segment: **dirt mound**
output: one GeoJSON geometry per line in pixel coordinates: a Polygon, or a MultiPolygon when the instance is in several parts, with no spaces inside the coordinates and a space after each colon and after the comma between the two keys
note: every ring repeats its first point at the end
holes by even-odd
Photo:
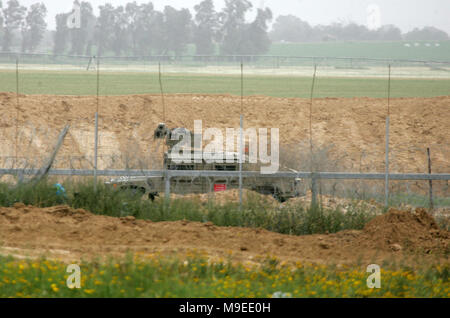
{"type": "MultiPolygon", "coordinates": [[[[90,169],[94,148],[94,115],[96,107],[96,96],[25,95],[20,100],[18,151],[22,157],[33,159],[40,157],[47,158],[61,129],[70,121],[71,128],[57,158],[56,167],[90,169]]],[[[386,99],[369,98],[317,98],[314,102],[312,125],[314,142],[320,145],[334,145],[334,158],[342,158],[338,163],[347,170],[362,171],[384,171],[386,99]]],[[[122,96],[101,96],[99,117],[99,169],[148,168],[158,168],[156,162],[161,162],[161,156],[154,160],[151,156],[163,148],[153,138],[152,133],[163,117],[160,95],[126,95],[122,96]]],[[[431,147],[434,172],[448,172],[450,166],[448,137],[450,133],[448,106],[450,102],[450,96],[431,98],[396,98],[391,100],[391,169],[403,172],[425,172],[427,165],[426,147],[431,147]]],[[[244,97],[245,128],[279,128],[280,144],[294,151],[303,151],[299,144],[309,140],[309,100],[301,98],[279,98],[263,96],[244,97]]],[[[213,95],[167,94],[166,98],[167,124],[171,127],[186,127],[193,130],[194,120],[202,120],[204,129],[212,127],[221,129],[224,135],[226,128],[238,127],[241,102],[240,97],[228,95],[213,95]]],[[[16,134],[15,125],[17,113],[15,105],[15,95],[3,93],[0,97],[0,106],[2,113],[0,120],[0,150],[5,157],[13,156],[15,152],[14,142],[16,134]]]]}
{"type": "Polygon", "coordinates": [[[448,244],[450,237],[448,231],[440,230],[433,217],[423,209],[417,209],[413,212],[401,211],[391,209],[387,214],[379,216],[374,219],[365,226],[364,233],[370,238],[373,247],[377,247],[394,250],[404,249],[412,252],[419,251],[427,253],[438,252],[449,253],[449,248],[448,244]]]}
{"type": "Polygon", "coordinates": [[[335,234],[296,236],[278,234],[261,229],[226,227],[219,227],[212,224],[183,221],[154,223],[150,221],[137,220],[133,217],[118,218],[96,215],[80,209],[76,210],[65,206],[41,208],[17,204],[11,208],[0,208],[0,255],[12,254],[19,257],[35,257],[43,255],[68,261],[111,256],[122,256],[127,252],[176,254],[183,255],[193,250],[206,253],[212,258],[217,258],[256,262],[263,259],[268,255],[275,256],[282,260],[321,263],[354,263],[360,260],[370,261],[388,259],[410,255],[428,257],[429,250],[435,255],[447,256],[448,252],[449,233],[438,230],[432,218],[420,210],[415,214],[397,211],[391,211],[386,215],[378,217],[362,231],[346,231],[335,234]],[[391,248],[395,244],[404,244],[406,238],[414,245],[403,245],[399,248],[391,248]],[[413,250],[405,248],[413,246],[413,250]]]}

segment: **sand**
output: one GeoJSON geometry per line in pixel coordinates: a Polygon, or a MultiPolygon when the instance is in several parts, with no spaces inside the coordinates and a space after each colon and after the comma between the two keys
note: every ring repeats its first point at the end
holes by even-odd
{"type": "Polygon", "coordinates": [[[192,251],[208,254],[211,258],[258,262],[269,256],[274,256],[285,262],[301,262],[342,264],[410,258],[433,261],[440,260],[448,263],[450,232],[439,229],[431,216],[421,209],[412,212],[393,210],[386,214],[375,218],[361,231],[345,231],[334,234],[295,236],[279,234],[255,228],[218,227],[210,223],[199,223],[186,221],[154,223],[150,221],[137,220],[132,217],[118,218],[94,215],[84,210],[77,210],[64,206],[45,208],[38,208],[17,203],[13,208],[0,208],[0,254],[5,255],[13,255],[17,257],[37,257],[42,255],[67,261],[115,256],[123,256],[129,252],[143,254],[158,253],[172,255],[184,255],[192,251]]]}
{"type": "MultiPolygon", "coordinates": [[[[91,168],[94,149],[94,115],[96,108],[96,97],[86,96],[20,95],[20,110],[17,112],[15,95],[11,93],[0,93],[0,107],[2,114],[0,121],[0,146],[1,156],[0,167],[11,166],[13,162],[6,157],[17,155],[25,159],[20,164],[31,166],[40,158],[46,158],[53,147],[59,132],[67,123],[71,123],[71,129],[57,158],[56,167],[91,168]],[[18,134],[18,146],[14,146],[18,134]],[[19,119],[16,127],[17,113],[19,119]]],[[[335,168],[341,171],[384,172],[385,126],[387,103],[386,99],[360,98],[319,98],[314,100],[312,120],[312,137],[316,148],[329,147],[335,168]]],[[[160,96],[155,95],[101,96],[100,105],[99,168],[159,168],[161,161],[160,156],[163,146],[153,139],[153,132],[157,124],[163,121],[162,103],[160,96]]],[[[450,172],[450,107],[450,96],[432,98],[397,98],[391,100],[391,123],[390,156],[392,172],[427,173],[426,147],[431,147],[433,172],[450,172]]],[[[309,144],[309,100],[303,99],[251,96],[244,99],[245,128],[279,128],[282,153],[291,155],[304,154],[308,149],[305,145],[309,144]]],[[[228,95],[166,95],[166,123],[171,127],[186,127],[193,130],[194,119],[203,120],[203,128],[216,127],[222,129],[239,127],[240,98],[228,95]]]]}

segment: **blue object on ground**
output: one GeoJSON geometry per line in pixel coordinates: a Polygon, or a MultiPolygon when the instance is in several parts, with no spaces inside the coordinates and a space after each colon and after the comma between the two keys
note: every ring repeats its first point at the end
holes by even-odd
{"type": "Polygon", "coordinates": [[[56,193],[59,196],[64,196],[62,197],[66,198],[66,192],[64,188],[60,183],[56,183],[54,186],[55,186],[57,190],[56,193]]]}

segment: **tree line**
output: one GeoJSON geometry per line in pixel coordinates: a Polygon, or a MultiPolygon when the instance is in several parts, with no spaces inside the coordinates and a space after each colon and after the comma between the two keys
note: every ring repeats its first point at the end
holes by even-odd
{"type": "Polygon", "coordinates": [[[46,24],[45,19],[47,12],[45,5],[41,3],[34,4],[27,8],[23,6],[16,0],[9,0],[4,7],[1,0],[0,1],[0,39],[2,51],[9,52],[15,36],[20,35],[21,39],[21,48],[22,52],[34,51],[40,43],[46,31],[47,24],[46,24]]]}
{"type": "MultiPolygon", "coordinates": [[[[53,54],[98,55],[113,54],[117,56],[126,55],[142,56],[149,55],[180,55],[185,53],[189,44],[194,44],[197,55],[255,55],[268,53],[272,41],[301,42],[341,40],[363,41],[370,40],[386,41],[409,40],[449,40],[446,32],[431,27],[419,29],[403,34],[400,29],[392,25],[386,25],[374,31],[356,23],[312,26],[294,15],[278,16],[270,33],[268,29],[273,17],[270,8],[258,8],[254,20],[248,22],[245,15],[254,8],[249,0],[225,0],[224,9],[217,11],[212,0],[203,0],[194,7],[193,12],[186,8],[178,9],[166,5],[162,11],[156,10],[152,2],[138,4],[134,1],[125,5],[115,6],[108,4],[100,5],[98,16],[94,14],[93,8],[89,2],[76,0],[73,5],[80,8],[80,26],[75,28],[69,27],[67,21],[73,12],[57,14],[55,18],[56,30],[52,32],[53,54]]],[[[21,5],[18,0],[9,0],[4,3],[0,0],[0,43],[2,51],[9,52],[20,43],[21,52],[35,52],[48,31],[46,22],[47,10],[43,3],[36,3],[27,8],[21,5]]]]}
{"type": "Polygon", "coordinates": [[[340,23],[334,23],[330,25],[322,25],[312,26],[298,17],[291,15],[285,15],[277,18],[270,33],[270,37],[273,41],[282,42],[310,42],[333,41],[427,41],[444,41],[449,40],[449,36],[446,32],[433,27],[425,27],[421,29],[417,28],[404,34],[399,28],[394,25],[385,25],[375,30],[370,30],[364,25],[359,25],[355,23],[350,23],[346,24],[340,23]]]}
{"type": "MultiPolygon", "coordinates": [[[[93,8],[89,2],[76,0],[73,4],[80,8],[80,27],[70,28],[66,22],[73,12],[57,14],[55,18],[56,29],[53,33],[53,54],[66,53],[80,55],[104,54],[125,55],[180,55],[187,51],[187,44],[194,44],[198,55],[211,55],[219,53],[225,55],[264,54],[269,50],[271,43],[268,33],[269,23],[273,17],[270,8],[258,9],[254,20],[248,23],[244,17],[253,7],[249,0],[225,0],[224,10],[217,11],[212,0],[204,0],[195,6],[193,14],[187,8],[179,9],[166,5],[162,11],[156,10],[152,2],[141,4],[134,2],[119,6],[107,4],[99,6],[99,16],[94,15],[93,8]]],[[[0,0],[0,39],[2,52],[10,52],[13,44],[20,40],[22,52],[34,52],[44,37],[47,26],[45,20],[47,12],[45,5],[41,3],[34,4],[28,8],[20,5],[19,0],[9,0],[3,5],[0,0]]]]}

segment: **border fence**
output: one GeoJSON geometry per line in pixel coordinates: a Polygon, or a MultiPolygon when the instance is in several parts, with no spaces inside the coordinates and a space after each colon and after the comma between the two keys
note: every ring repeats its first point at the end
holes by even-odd
{"type": "MultiPolygon", "coordinates": [[[[0,175],[34,175],[38,170],[39,162],[30,163],[30,158],[19,155],[18,139],[20,134],[19,117],[26,113],[21,104],[21,94],[50,93],[54,88],[54,81],[36,80],[27,72],[64,72],[81,74],[79,80],[88,82],[83,89],[78,90],[69,85],[57,93],[61,95],[89,95],[96,96],[96,105],[95,120],[65,118],[71,121],[72,127],[81,124],[95,127],[93,134],[88,134],[94,141],[88,143],[94,147],[94,155],[68,156],[65,160],[63,155],[58,155],[49,174],[57,176],[92,176],[96,177],[117,176],[157,176],[165,178],[166,185],[166,196],[170,195],[170,179],[174,177],[230,177],[249,178],[264,177],[258,173],[246,171],[232,172],[208,171],[166,171],[144,164],[138,169],[132,165],[128,167],[127,159],[122,159],[120,155],[102,153],[98,140],[105,137],[99,130],[99,114],[102,108],[102,98],[112,91],[103,89],[109,84],[102,83],[102,76],[109,74],[143,73],[156,74],[150,83],[144,84],[152,87],[148,93],[161,94],[164,120],[167,113],[163,95],[178,92],[205,93],[197,87],[192,86],[189,76],[193,74],[229,76],[227,84],[233,82],[233,91],[228,93],[240,96],[241,109],[240,116],[244,114],[244,96],[255,87],[247,86],[247,77],[266,76],[302,77],[306,79],[302,95],[289,97],[310,97],[309,122],[309,135],[312,149],[314,130],[312,126],[315,97],[328,95],[328,91],[322,92],[316,79],[327,78],[373,78],[384,82],[385,91],[376,93],[387,99],[384,172],[363,171],[361,162],[365,154],[361,154],[359,172],[341,171],[329,171],[322,167],[311,168],[309,172],[304,169],[293,172],[283,171],[268,177],[283,178],[299,178],[310,179],[312,184],[317,180],[373,180],[384,181],[384,193],[385,205],[388,205],[390,181],[443,181],[441,189],[437,191],[444,197],[450,197],[448,182],[450,178],[448,160],[450,160],[450,145],[436,143],[431,151],[438,151],[445,164],[432,170],[438,173],[431,173],[431,160],[429,160],[429,169],[423,168],[429,173],[409,173],[392,170],[400,168],[393,158],[405,152],[417,151],[423,152],[427,149],[415,149],[410,145],[405,145],[404,149],[390,147],[389,133],[390,121],[390,100],[397,96],[390,82],[396,79],[408,78],[429,80],[432,88],[434,79],[450,80],[450,62],[388,59],[317,57],[259,56],[181,56],[107,57],[35,54],[0,53],[0,71],[15,71],[14,81],[0,81],[0,92],[7,91],[15,92],[17,98],[14,142],[10,136],[7,142],[16,150],[8,156],[0,155],[0,175]],[[181,87],[165,90],[164,75],[179,74],[186,77],[181,80],[181,87]],[[73,163],[74,159],[84,162],[74,167],[73,163]],[[33,89],[28,89],[27,84],[33,81],[33,89]],[[112,164],[103,164],[108,158],[112,164]],[[10,158],[14,163],[8,168],[10,158]],[[21,159],[28,162],[21,164],[21,159]]],[[[46,154],[51,150],[51,141],[54,136],[54,132],[46,134],[47,142],[46,154]]],[[[123,91],[133,93],[132,84],[120,83],[129,86],[123,91]]],[[[450,95],[450,90],[443,88],[444,95],[450,95]]],[[[430,88],[430,95],[440,95],[430,88]]],[[[310,164],[314,161],[311,153],[310,164]]],[[[314,187],[310,186],[314,196],[314,187]]]]}
{"type": "Polygon", "coordinates": [[[450,66],[450,61],[437,61],[417,60],[345,57],[284,56],[268,55],[191,55],[169,56],[165,55],[143,56],[102,56],[98,58],[94,56],[76,55],[65,55],[21,53],[10,53],[0,52],[0,69],[13,68],[16,61],[26,68],[37,70],[96,70],[96,60],[101,60],[102,71],[125,71],[142,72],[155,71],[158,64],[164,65],[164,72],[213,73],[223,71],[227,74],[239,73],[238,66],[241,62],[245,64],[247,74],[268,75],[311,76],[310,69],[313,64],[321,67],[321,74],[327,76],[386,77],[386,67],[390,65],[398,70],[392,76],[410,78],[449,78],[450,66]]]}

